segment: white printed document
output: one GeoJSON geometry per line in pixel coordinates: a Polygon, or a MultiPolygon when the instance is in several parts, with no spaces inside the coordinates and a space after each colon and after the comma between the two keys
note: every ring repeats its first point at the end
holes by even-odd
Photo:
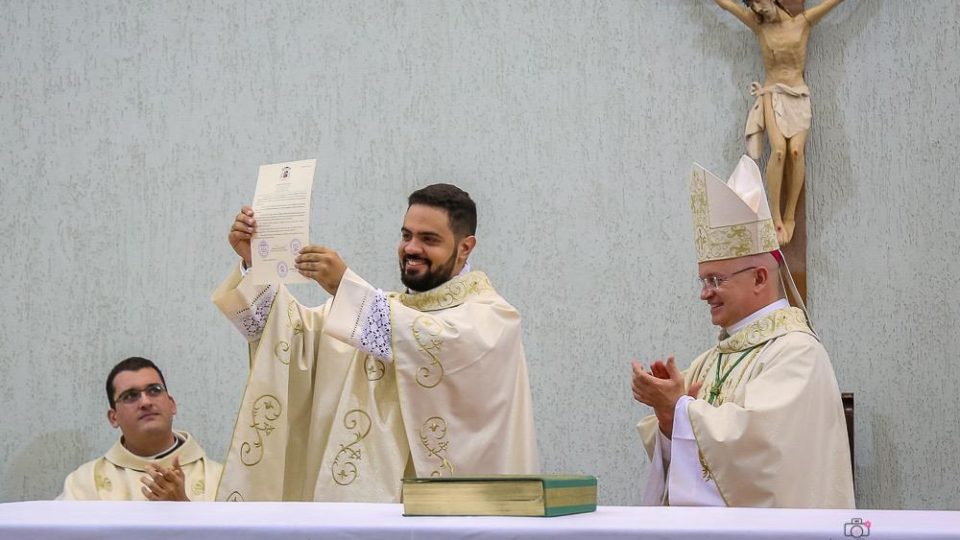
{"type": "Polygon", "coordinates": [[[253,206],[256,230],[251,240],[252,258],[252,267],[249,275],[258,283],[305,283],[311,281],[296,270],[294,260],[302,247],[308,243],[311,194],[317,159],[297,161],[260,166],[253,206]]]}

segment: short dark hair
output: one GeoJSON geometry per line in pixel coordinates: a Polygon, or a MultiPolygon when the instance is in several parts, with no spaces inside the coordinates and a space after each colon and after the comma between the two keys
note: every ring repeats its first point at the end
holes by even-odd
{"type": "Polygon", "coordinates": [[[477,219],[476,205],[467,192],[452,184],[439,183],[427,186],[411,193],[408,199],[408,207],[417,204],[443,209],[447,214],[453,231],[456,236],[462,238],[476,233],[477,219]]]}
{"type": "Polygon", "coordinates": [[[113,367],[108,376],[106,382],[106,391],[110,408],[115,410],[115,398],[114,393],[115,391],[114,380],[117,374],[124,371],[137,371],[148,368],[153,369],[158,373],[165,388],[166,383],[162,373],[155,363],[148,359],[140,357],[130,357],[121,361],[113,367]]]}

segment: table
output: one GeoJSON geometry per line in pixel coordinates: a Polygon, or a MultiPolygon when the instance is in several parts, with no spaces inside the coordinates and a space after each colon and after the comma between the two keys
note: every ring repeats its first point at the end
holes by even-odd
{"type": "Polygon", "coordinates": [[[328,503],[204,503],[32,501],[0,504],[0,539],[105,539],[170,540],[191,538],[243,540],[248,539],[398,539],[411,540],[456,539],[645,539],[753,539],[772,538],[844,540],[855,517],[870,522],[869,539],[960,539],[960,512],[865,510],[825,510],[653,507],[601,507],[593,513],[547,518],[491,517],[403,517],[400,504],[328,503]]]}

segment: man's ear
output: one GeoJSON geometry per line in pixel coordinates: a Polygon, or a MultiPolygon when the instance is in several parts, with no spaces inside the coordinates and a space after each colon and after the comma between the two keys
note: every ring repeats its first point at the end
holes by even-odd
{"type": "Polygon", "coordinates": [[[172,404],[171,415],[175,416],[177,412],[176,403],[175,398],[174,400],[173,396],[168,393],[168,397],[170,400],[172,404]]]}
{"type": "Polygon", "coordinates": [[[767,284],[770,280],[770,272],[768,268],[762,265],[757,267],[755,282],[756,287],[761,287],[767,284]]]}
{"type": "Polygon", "coordinates": [[[461,262],[466,261],[472,252],[476,245],[476,237],[473,235],[469,235],[464,238],[459,242],[458,247],[458,257],[461,262]]]}
{"type": "Polygon", "coordinates": [[[118,428],[119,424],[116,418],[116,411],[113,407],[107,410],[107,417],[108,421],[113,428],[118,428]]]}

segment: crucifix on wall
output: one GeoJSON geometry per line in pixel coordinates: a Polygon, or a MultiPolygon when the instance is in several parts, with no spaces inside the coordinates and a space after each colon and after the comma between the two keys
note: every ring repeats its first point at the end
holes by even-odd
{"type": "Polygon", "coordinates": [[[756,99],[748,114],[744,132],[748,156],[759,161],[763,154],[765,139],[770,151],[765,172],[770,205],[778,241],[794,264],[794,274],[802,295],[805,296],[805,225],[802,193],[805,177],[805,146],[811,122],[810,92],[804,77],[809,36],[812,27],[844,0],[824,0],[815,6],[805,9],[804,0],[714,0],[717,5],[737,18],[755,33],[764,61],[765,76],[762,83],[753,81],[750,92],[756,99]]]}

